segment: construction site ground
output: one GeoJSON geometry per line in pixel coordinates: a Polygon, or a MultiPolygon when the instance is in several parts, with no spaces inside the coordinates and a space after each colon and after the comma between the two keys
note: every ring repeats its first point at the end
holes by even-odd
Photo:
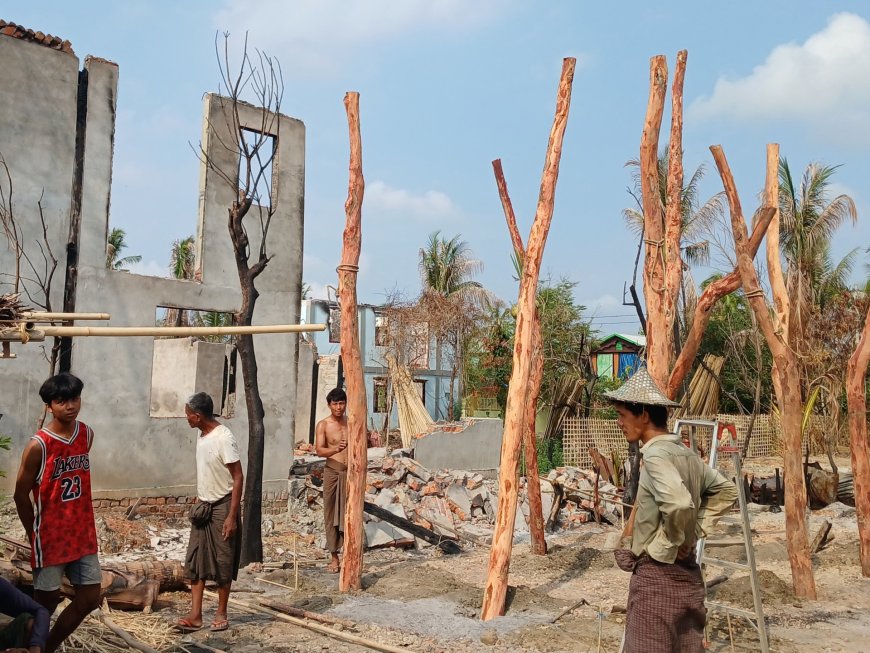
{"type": "MultiPolygon", "coordinates": [[[[264,535],[265,565],[245,568],[234,586],[233,598],[254,605],[264,597],[352,623],[334,628],[371,640],[418,652],[457,651],[618,651],[624,623],[629,575],[616,568],[611,552],[604,550],[606,537],[618,529],[590,522],[552,537],[549,556],[532,556],[527,543],[516,544],[511,563],[509,604],[505,617],[484,623],[478,619],[490,549],[463,543],[463,554],[447,556],[434,547],[366,551],[362,591],[345,594],[338,591],[338,576],[326,571],[327,559],[308,535],[295,538],[300,562],[297,589],[291,560],[297,526],[292,514],[268,516],[264,535]],[[551,623],[559,614],[582,599],[586,602],[551,623]]],[[[809,526],[811,537],[826,518],[832,522],[833,541],[813,557],[819,600],[798,600],[792,595],[783,513],[752,505],[751,522],[773,652],[854,652],[867,650],[870,634],[870,581],[860,575],[855,509],[838,503],[810,513],[809,526]]],[[[167,651],[317,651],[350,652],[371,650],[362,646],[338,641],[310,630],[231,605],[229,630],[212,634],[207,627],[214,614],[215,602],[206,600],[205,629],[186,636],[178,635],[167,651]]],[[[98,513],[104,560],[184,559],[187,523],[148,516],[129,521],[121,510],[98,513]]],[[[710,651],[737,650],[758,650],[756,635],[743,619],[710,613],[710,651]]],[[[746,575],[737,573],[714,589],[716,599],[751,609],[751,593],[746,575]]],[[[187,612],[190,596],[184,592],[163,593],[155,612],[169,625],[187,612]]],[[[740,562],[744,547],[736,542],[740,533],[732,526],[712,537],[732,544],[716,547],[715,556],[740,562]]],[[[11,501],[5,498],[0,506],[0,531],[9,538],[24,539],[11,501]]],[[[67,647],[66,652],[85,650],[67,647]]]]}

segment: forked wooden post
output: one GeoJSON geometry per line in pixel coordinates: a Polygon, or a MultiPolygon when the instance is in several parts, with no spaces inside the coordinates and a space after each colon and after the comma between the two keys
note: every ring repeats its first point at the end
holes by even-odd
{"type": "Polygon", "coordinates": [[[866,376],[870,355],[870,312],[868,312],[860,340],[847,365],[846,389],[848,408],[848,417],[851,445],[851,457],[860,551],[860,557],[862,573],[865,577],[870,577],[870,452],[868,452],[867,433],[866,376]]]}
{"type": "Polygon", "coordinates": [[[563,63],[557,98],[555,116],[549,139],[536,213],[529,237],[521,275],[511,377],[508,392],[500,466],[498,506],[481,613],[482,620],[488,620],[503,614],[504,610],[517,504],[519,458],[526,424],[524,417],[532,365],[533,328],[537,289],[542,258],[547,236],[552,220],[555,190],[559,169],[563,139],[570,105],[571,91],[576,59],[566,58],[563,63]]]}
{"type": "Polygon", "coordinates": [[[658,168],[658,144],[667,87],[667,64],[664,55],[657,55],[650,60],[650,84],[647,110],[641,139],[639,162],[643,212],[644,216],[644,244],[643,288],[647,311],[646,350],[647,369],[660,388],[664,386],[668,372],[673,340],[666,313],[666,249],[664,223],[658,168]]]}
{"type": "MultiPolygon", "coordinates": [[[[695,358],[700,348],[702,338],[711,316],[715,304],[722,298],[741,288],[740,270],[736,268],[727,275],[709,284],[698,299],[689,331],[670,375],[665,394],[671,399],[675,400],[683,381],[694,364],[695,358]]],[[[772,219],[777,211],[775,207],[766,206],[760,209],[757,220],[748,242],[748,247],[751,257],[755,256],[758,250],[772,219]]]]}
{"type": "Polygon", "coordinates": [[[341,591],[360,589],[363,555],[363,506],[367,465],[366,440],[367,406],[358,335],[357,294],[356,289],[358,266],[361,247],[361,212],[364,190],[359,113],[359,93],[349,91],[344,98],[349,128],[350,155],[348,197],[345,204],[346,216],[341,263],[338,268],[340,310],[341,314],[340,345],[348,395],[348,443],[347,498],[345,511],[343,557],[339,586],[341,591]]]}
{"type": "MultiPolygon", "coordinates": [[[[784,443],[786,538],[795,594],[801,598],[816,599],[816,591],[811,562],[805,518],[807,499],[801,455],[801,427],[802,407],[798,363],[795,353],[776,329],[754,267],[747,243],[746,225],[736,187],[725,154],[720,146],[711,146],[711,151],[723,182],[730,209],[732,229],[740,274],[744,292],[772,354],[781,391],[780,402],[781,425],[784,443]]],[[[770,159],[777,153],[769,147],[765,197],[767,202],[772,201],[778,195],[778,179],[775,166],[770,166],[770,159]]],[[[785,287],[771,277],[772,294],[781,302],[788,303],[785,287]]]]}
{"type": "MultiPolygon", "coordinates": [[[[543,378],[543,355],[540,316],[536,308],[533,322],[532,367],[529,384],[529,401],[525,408],[526,412],[525,419],[526,426],[523,438],[524,458],[526,466],[527,490],[529,510],[529,524],[531,547],[531,553],[538,555],[546,555],[547,549],[544,528],[544,519],[538,467],[536,428],[537,405],[543,378]]],[[[515,254],[521,267],[526,252],[517,225],[500,159],[496,159],[492,163],[498,189],[515,254]]]]}

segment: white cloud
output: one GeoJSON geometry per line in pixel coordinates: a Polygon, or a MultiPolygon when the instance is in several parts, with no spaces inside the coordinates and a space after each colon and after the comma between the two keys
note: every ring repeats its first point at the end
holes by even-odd
{"type": "Polygon", "coordinates": [[[455,212],[454,204],[447,195],[439,191],[429,190],[419,194],[415,194],[408,190],[392,188],[382,181],[378,180],[366,186],[364,198],[364,210],[371,210],[393,214],[398,214],[402,217],[408,217],[423,221],[451,217],[455,212]]]}
{"type": "Polygon", "coordinates": [[[146,276],[169,277],[169,272],[167,267],[165,264],[161,264],[154,260],[143,261],[137,263],[133,263],[126,266],[130,273],[132,273],[146,276]]]}
{"type": "Polygon", "coordinates": [[[830,132],[864,134],[870,114],[870,86],[866,83],[870,75],[870,23],[856,14],[840,13],[832,16],[825,28],[809,37],[803,44],[789,43],[775,47],[764,62],[755,67],[749,75],[736,79],[721,78],[716,82],[712,95],[695,100],[690,106],[689,117],[697,120],[727,118],[746,121],[763,120],[793,120],[830,132]]]}
{"type": "Polygon", "coordinates": [[[285,76],[303,73],[311,74],[338,69],[340,62],[353,52],[389,39],[408,36],[417,31],[452,31],[472,28],[504,10],[503,3],[494,0],[365,0],[227,0],[214,17],[214,25],[220,31],[230,31],[239,42],[246,31],[250,33],[251,44],[279,57],[283,65],[285,76]]]}

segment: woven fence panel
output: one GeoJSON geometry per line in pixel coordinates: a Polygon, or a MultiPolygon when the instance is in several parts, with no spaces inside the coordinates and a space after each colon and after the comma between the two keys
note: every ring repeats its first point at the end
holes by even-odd
{"type": "MultiPolygon", "coordinates": [[[[588,452],[590,447],[596,447],[603,455],[609,456],[616,451],[622,460],[627,456],[628,448],[624,435],[614,419],[566,417],[563,423],[563,447],[565,464],[587,469],[593,465],[588,452]]],[[[783,453],[780,425],[777,416],[766,415],[756,415],[753,425],[747,458],[779,456],[783,453]]],[[[809,445],[812,456],[825,453],[825,431],[828,423],[823,416],[811,416],[803,446],[809,445]]],[[[717,420],[735,425],[740,446],[744,445],[751,419],[749,415],[737,415],[719,414],[714,417],[684,418],[691,419],[717,420]]],[[[848,431],[844,429],[834,437],[837,450],[848,450],[848,431]]],[[[704,449],[709,451],[710,429],[698,428],[695,436],[703,441],[704,449]]]]}

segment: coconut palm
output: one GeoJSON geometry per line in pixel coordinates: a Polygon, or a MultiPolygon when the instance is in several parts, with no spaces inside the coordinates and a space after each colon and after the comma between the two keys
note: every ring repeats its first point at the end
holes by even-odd
{"type": "Polygon", "coordinates": [[[195,266],[194,237],[190,236],[183,239],[178,239],[173,242],[170,257],[170,261],[169,266],[172,277],[179,279],[185,279],[189,280],[194,278],[195,266]]]}
{"type": "Polygon", "coordinates": [[[857,209],[852,197],[841,193],[829,201],[831,178],[839,166],[824,166],[818,163],[809,163],[798,185],[796,185],[786,159],[782,158],[779,164],[779,206],[781,218],[780,244],[785,263],[784,274],[788,295],[791,299],[793,332],[795,338],[800,338],[813,307],[821,307],[834,295],[847,288],[849,276],[860,248],[853,249],[840,261],[834,264],[830,252],[831,239],[838,228],[847,220],[857,221],[857,209]]]}
{"type": "Polygon", "coordinates": [[[143,258],[139,255],[135,255],[119,258],[121,251],[128,246],[125,240],[126,234],[124,230],[119,228],[113,228],[107,240],[106,257],[106,268],[114,270],[127,271],[126,265],[140,262],[143,258]]]}
{"type": "MultiPolygon", "coordinates": [[[[723,213],[723,201],[724,193],[717,193],[701,204],[699,187],[706,171],[705,165],[701,164],[684,184],[681,194],[681,252],[684,262],[691,265],[708,265],[710,248],[705,236],[711,231],[713,226],[723,213]]],[[[644,225],[641,196],[640,167],[639,159],[631,159],[625,165],[632,168],[633,187],[629,192],[637,204],[636,208],[627,208],[623,210],[623,216],[628,228],[639,237],[643,233],[644,225]]],[[[658,156],[658,186],[663,215],[667,200],[667,180],[669,156],[667,148],[658,156]]]]}
{"type": "Polygon", "coordinates": [[[481,261],[473,258],[468,244],[458,234],[449,240],[441,236],[440,230],[430,234],[426,247],[419,250],[419,268],[424,291],[432,291],[446,297],[455,294],[463,295],[471,299],[482,299],[485,293],[481,284],[471,278],[483,270],[483,265],[481,261]]]}

